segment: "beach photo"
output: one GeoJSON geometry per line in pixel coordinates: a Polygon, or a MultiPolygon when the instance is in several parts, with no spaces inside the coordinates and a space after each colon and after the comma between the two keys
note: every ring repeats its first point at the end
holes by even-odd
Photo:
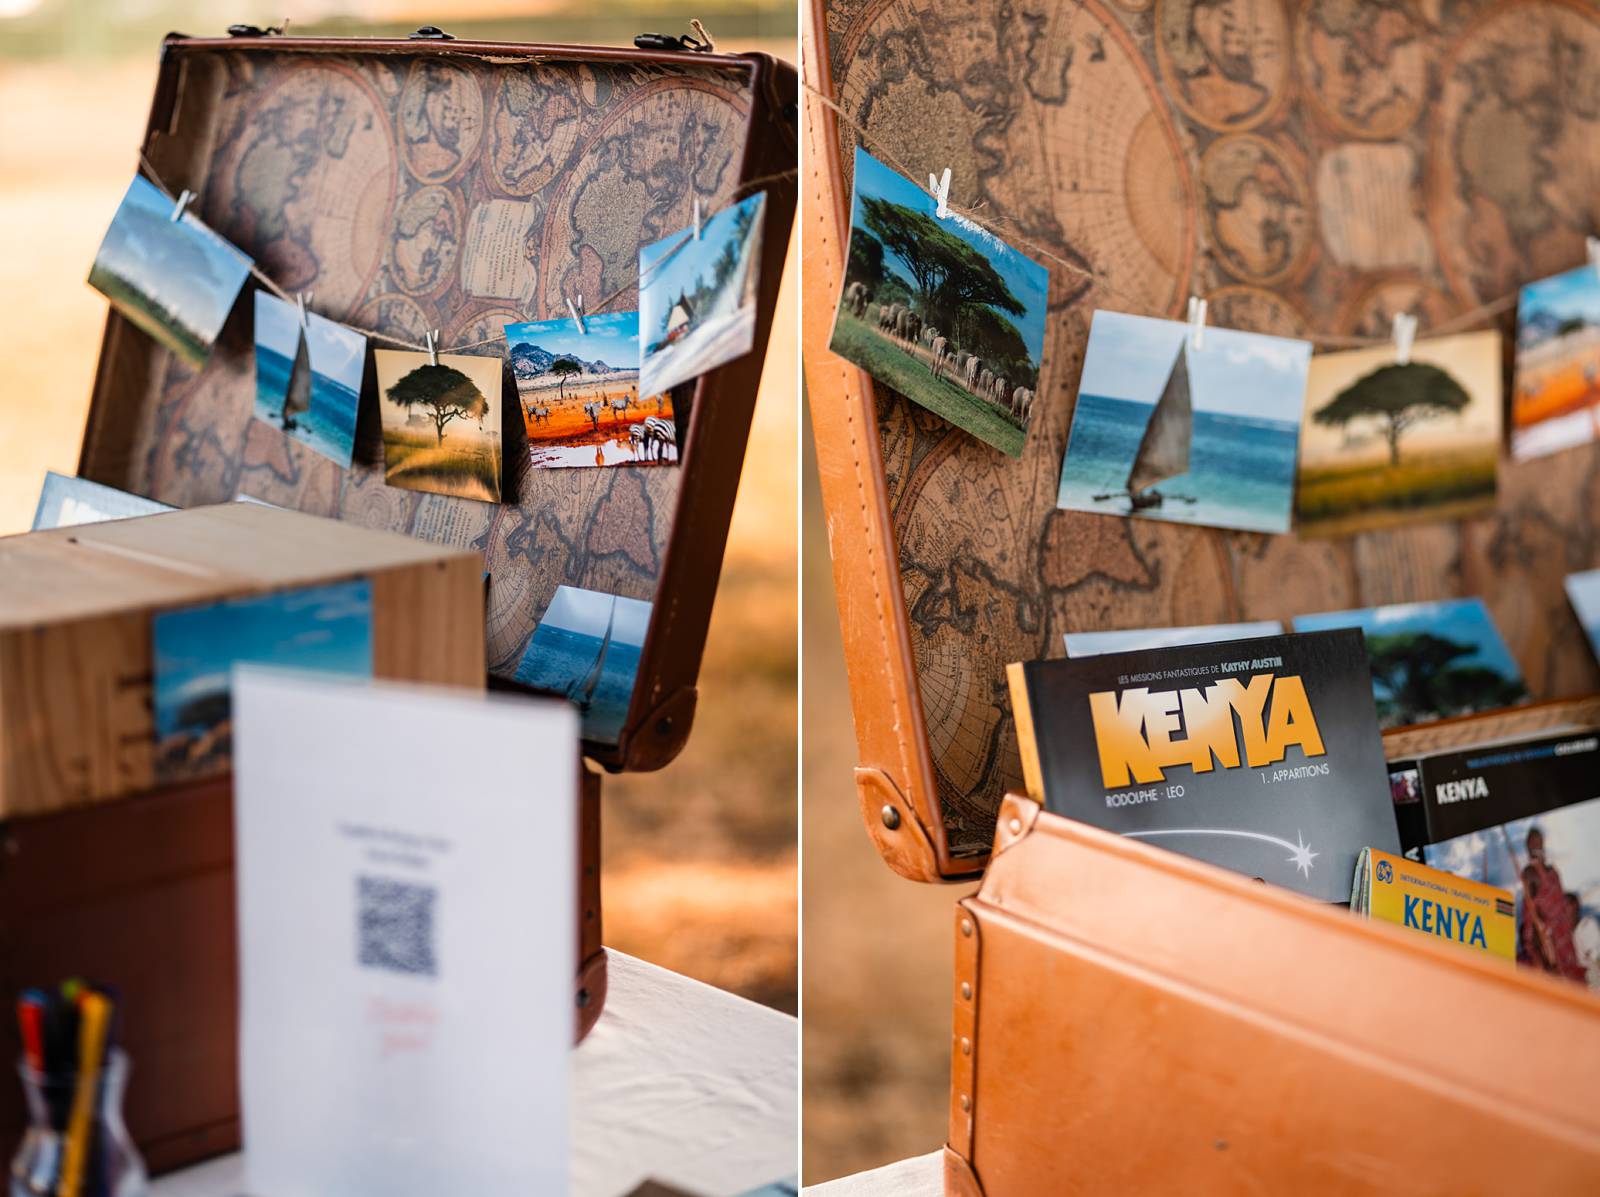
{"type": "Polygon", "coordinates": [[[175,202],[142,176],[136,175],[117,211],[97,253],[88,280],[129,320],[195,367],[203,366],[249,273],[251,260],[207,227],[190,211],[174,222],[175,202]]]}
{"type": "Polygon", "coordinates": [[[1600,569],[1567,574],[1564,585],[1570,602],[1583,628],[1593,652],[1600,658],[1600,569]]]}
{"type": "Polygon", "coordinates": [[[1592,441],[1600,434],[1600,271],[1591,264],[1524,286],[1519,294],[1515,376],[1513,386],[1511,446],[1513,457],[1521,461],[1592,441]]]}
{"type": "Polygon", "coordinates": [[[289,430],[292,436],[345,469],[351,466],[368,343],[363,335],[315,313],[308,313],[304,340],[308,357],[310,380],[309,407],[289,430]]]}
{"type": "Polygon", "coordinates": [[[536,468],[604,466],[626,464],[672,464],[679,460],[678,436],[669,392],[640,397],[638,312],[585,316],[582,330],[571,318],[505,325],[510,365],[527,437],[531,464],[536,468]]]}
{"type": "Polygon", "coordinates": [[[281,430],[289,430],[308,409],[310,402],[310,379],[306,348],[297,305],[286,302],[259,288],[253,295],[256,383],[253,410],[255,418],[281,430]]]}
{"type": "Polygon", "coordinates": [[[1463,598],[1296,616],[1292,625],[1297,633],[1352,627],[1361,629],[1365,638],[1380,725],[1385,728],[1421,723],[1520,704],[1530,699],[1521,672],[1481,598],[1463,598]]]}
{"type": "Polygon", "coordinates": [[[1478,513],[1494,505],[1502,427],[1501,341],[1497,332],[1489,331],[1416,341],[1407,362],[1401,365],[1392,346],[1315,355],[1309,367],[1296,500],[1296,531],[1306,535],[1340,535],[1417,520],[1455,520],[1478,513]]]}
{"type": "Polygon", "coordinates": [[[704,218],[698,240],[688,228],[640,249],[639,334],[643,341],[638,389],[644,395],[659,394],[752,351],[766,198],[764,191],[704,218]]]}
{"type": "Polygon", "coordinates": [[[385,480],[389,485],[489,502],[501,501],[501,449],[499,401],[502,387],[502,357],[438,354],[435,364],[425,352],[374,349],[386,465],[385,480]]]}
{"type": "Polygon", "coordinates": [[[567,698],[579,709],[584,740],[616,745],[630,704],[652,607],[651,603],[562,584],[541,618],[518,666],[516,680],[535,689],[567,698]]]}
{"type": "Polygon", "coordinates": [[[1098,310],[1094,315],[1056,502],[1060,508],[1272,533],[1288,532],[1291,523],[1297,455],[1311,345],[1307,342],[1209,326],[1199,334],[1187,323],[1098,310]]]}
{"type": "Polygon", "coordinates": [[[372,676],[372,593],[370,580],[357,579],[334,584],[269,593],[157,613],[152,620],[157,780],[163,783],[209,775],[227,769],[232,745],[230,674],[235,663],[252,663],[357,677],[372,676]]]}
{"type": "Polygon", "coordinates": [[[1045,330],[1049,272],[986,230],[953,211],[941,219],[930,193],[857,147],[854,159],[854,192],[847,262],[830,348],[891,388],[1010,456],[1021,456],[1038,386],[1045,330]]]}

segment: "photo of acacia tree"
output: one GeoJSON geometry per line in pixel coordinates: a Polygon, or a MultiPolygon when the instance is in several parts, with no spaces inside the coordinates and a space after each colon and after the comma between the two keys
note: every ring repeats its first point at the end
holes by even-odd
{"type": "Polygon", "coordinates": [[[501,357],[438,354],[436,363],[426,354],[412,351],[374,350],[386,461],[386,481],[391,485],[496,503],[501,497],[501,441],[499,429],[502,364],[501,357]]]}
{"type": "Polygon", "coordinates": [[[1364,632],[1380,725],[1386,728],[1422,723],[1516,705],[1530,700],[1522,674],[1481,598],[1464,598],[1297,616],[1292,623],[1297,633],[1354,627],[1364,632]]]}
{"type": "Polygon", "coordinates": [[[1301,534],[1339,535],[1417,520],[1460,519],[1494,505],[1502,425],[1501,348],[1499,334],[1491,331],[1417,341],[1404,364],[1389,346],[1313,356],[1307,380],[1306,419],[1302,425],[1295,526],[1301,534]]]}
{"type": "Polygon", "coordinates": [[[855,157],[855,191],[846,271],[830,348],[893,389],[1013,457],[1021,455],[1039,381],[1045,326],[1048,272],[975,223],[953,212],[940,219],[932,196],[858,147],[855,157]]]}

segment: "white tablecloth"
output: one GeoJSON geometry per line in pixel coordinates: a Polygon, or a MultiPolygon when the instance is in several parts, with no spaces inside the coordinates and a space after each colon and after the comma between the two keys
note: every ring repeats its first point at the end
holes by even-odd
{"type": "Polygon", "coordinates": [[[803,1189],[803,1197],[943,1197],[942,1151],[936,1151],[925,1156],[908,1159],[887,1166],[803,1189]]]}
{"type": "MultiPolygon", "coordinates": [[[[797,1174],[797,1023],[793,1018],[633,958],[609,952],[607,1001],[597,1025],[575,1052],[573,1062],[572,1197],[622,1197],[648,1178],[706,1197],[731,1197],[797,1174]]],[[[162,1177],[152,1185],[152,1197],[242,1197],[243,1157],[230,1156],[162,1177]]]]}

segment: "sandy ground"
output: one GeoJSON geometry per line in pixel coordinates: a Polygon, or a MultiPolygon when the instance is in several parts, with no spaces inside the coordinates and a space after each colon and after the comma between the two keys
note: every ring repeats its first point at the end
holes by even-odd
{"type": "MultiPolygon", "coordinates": [[[[604,911],[608,944],[792,1012],[796,1004],[796,570],[794,544],[796,520],[797,356],[793,335],[775,337],[766,368],[705,657],[696,727],[683,757],[659,774],[606,779],[604,911]]],[[[0,292],[10,297],[8,332],[13,343],[0,386],[0,534],[28,528],[45,469],[74,473],[106,304],[84,281],[100,239],[134,170],[157,62],[154,48],[135,61],[28,64],[0,61],[0,292]]],[[[795,254],[792,249],[777,318],[780,329],[796,327],[795,254]]],[[[728,46],[785,53],[783,44],[728,46]]]]}

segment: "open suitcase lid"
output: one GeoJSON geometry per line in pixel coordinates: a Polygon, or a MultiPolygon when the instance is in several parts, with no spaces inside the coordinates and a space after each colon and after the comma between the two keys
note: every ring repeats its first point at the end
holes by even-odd
{"type": "MultiPolygon", "coordinates": [[[[491,682],[507,685],[558,584],[653,602],[631,698],[617,744],[585,743],[586,754],[609,770],[660,768],[681,749],[693,718],[696,681],[788,241],[795,197],[796,83],[793,69],[766,56],[465,42],[425,29],[410,39],[327,39],[257,35],[166,39],[141,168],[170,192],[193,190],[195,211],[289,293],[314,292],[317,311],[416,344],[438,327],[440,351],[497,336],[504,323],[566,316],[568,298],[588,297],[589,313],[637,308],[638,249],[691,224],[695,199],[707,215],[760,190],[766,193],[753,352],[673,391],[681,453],[679,466],[531,469],[517,404],[503,412],[506,503],[494,504],[385,485],[373,370],[367,369],[353,468],[347,471],[251,416],[254,372],[247,285],[204,369],[193,370],[112,310],[106,326],[78,473],[180,507],[248,497],[484,551],[488,573],[487,632],[491,682]],[[430,243],[396,267],[400,239],[427,235],[430,243]]],[[[503,342],[458,350],[505,358],[503,342]]]]}
{"type": "Polygon", "coordinates": [[[1486,516],[1319,541],[1058,511],[1054,505],[1091,315],[1097,307],[1181,318],[1190,294],[1208,298],[1211,324],[1281,335],[1387,335],[1394,312],[1417,312],[1422,332],[1583,259],[1600,139],[1554,97],[1502,97],[1493,63],[1560,44],[1600,69],[1600,17],[1565,3],[1493,4],[1435,27],[1414,14],[1381,72],[1396,88],[1385,103],[1363,112],[1338,91],[1343,33],[1315,24],[1316,6],[1257,5],[1246,56],[1231,65],[1210,63],[1203,32],[1184,27],[1192,6],[1071,2],[1028,9],[985,2],[960,11],[894,3],[810,1],[801,32],[806,81],[846,115],[808,94],[803,349],[859,745],[858,790],[868,831],[890,867],[913,879],[963,879],[985,868],[1001,797],[1023,787],[1005,665],[1064,654],[1063,632],[1292,618],[1299,613],[1473,594],[1483,596],[1538,699],[1589,692],[1600,678],[1562,591],[1564,574],[1600,562],[1592,486],[1600,445],[1500,468],[1498,509],[1486,516]],[[869,151],[903,164],[918,179],[952,168],[951,203],[990,214],[1087,275],[1052,264],[1043,369],[1025,450],[1015,461],[899,395],[828,350],[847,249],[851,179],[845,150],[862,139],[869,151]],[[1271,212],[1254,224],[1241,219],[1225,165],[1243,161],[1270,184],[1271,212]],[[1497,119],[1543,103],[1542,118],[1573,135],[1506,140],[1497,119]],[[1510,157],[1528,168],[1481,174],[1472,164],[1510,157]]]}

